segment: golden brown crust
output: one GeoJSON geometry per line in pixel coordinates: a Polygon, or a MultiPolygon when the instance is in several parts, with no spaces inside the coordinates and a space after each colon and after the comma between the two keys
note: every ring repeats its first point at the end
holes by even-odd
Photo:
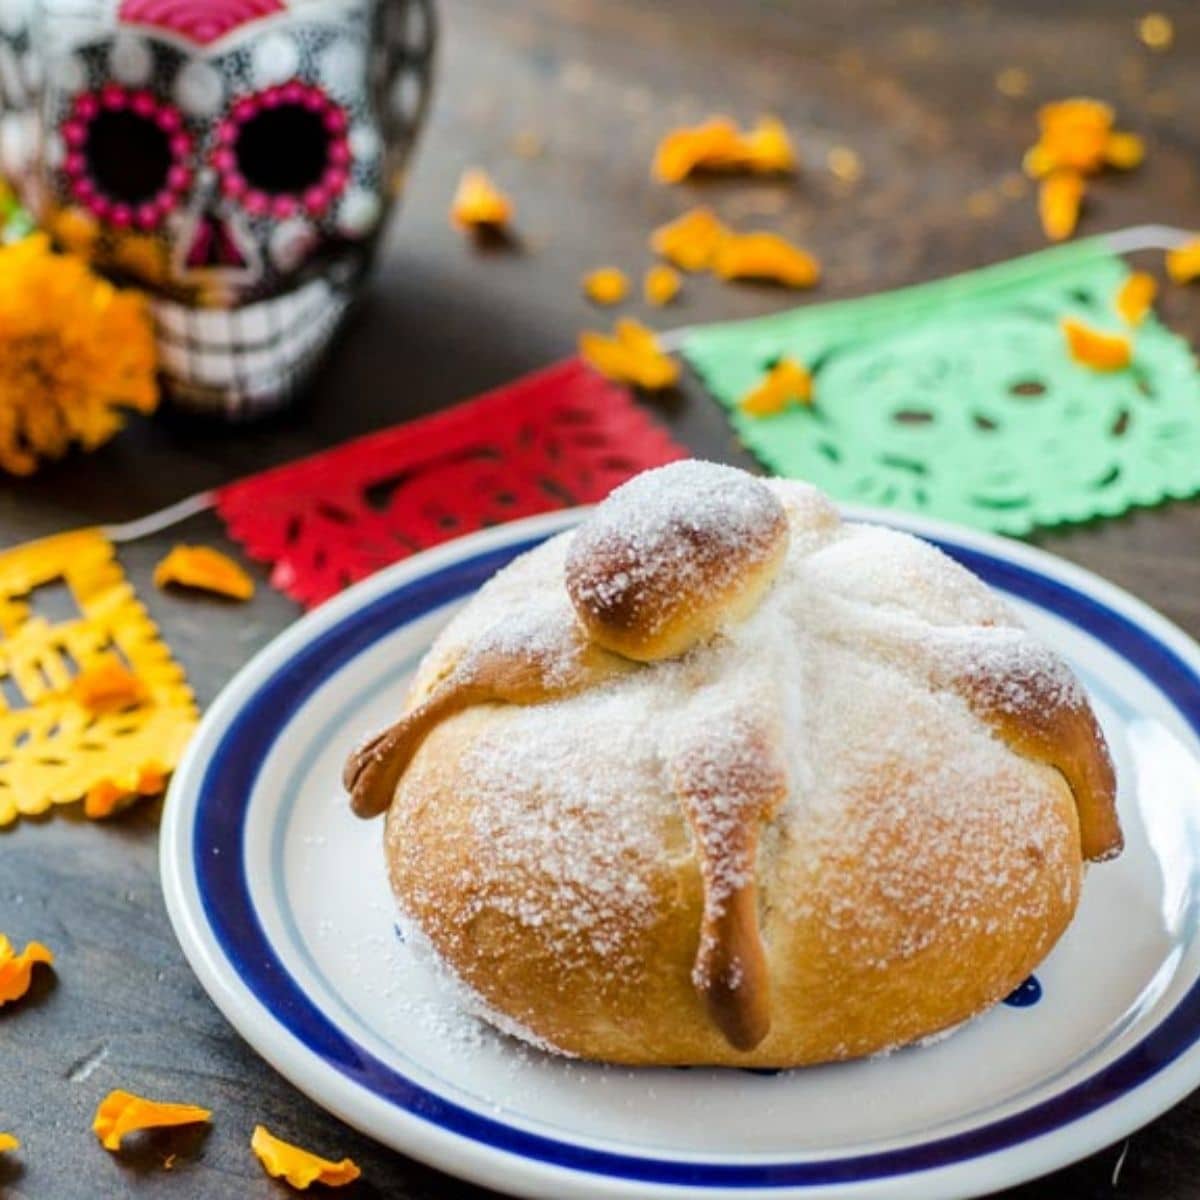
{"type": "Polygon", "coordinates": [[[751,611],[775,575],[788,548],[789,524],[783,505],[767,486],[742,472],[707,464],[681,463],[634,479],[603,505],[578,529],[567,558],[565,584],[581,623],[593,642],[626,657],[646,662],[675,657],[714,632],[716,628],[751,611]],[[700,474],[711,492],[701,500],[696,495],[697,467],[710,468],[700,474]]]}
{"type": "Polygon", "coordinates": [[[500,575],[444,634],[423,664],[406,716],[350,759],[346,777],[357,811],[367,816],[388,807],[388,860],[398,898],[441,957],[497,1012],[560,1051],[619,1062],[789,1066],[868,1053],[933,1033],[979,1012],[1019,983],[1061,935],[1076,907],[1083,859],[1109,857],[1121,849],[1112,764],[1094,713],[1066,667],[1025,633],[983,585],[929,546],[899,534],[844,527],[818,493],[799,485],[765,484],[712,464],[679,464],[620,491],[571,539],[553,541],[500,575]]]}

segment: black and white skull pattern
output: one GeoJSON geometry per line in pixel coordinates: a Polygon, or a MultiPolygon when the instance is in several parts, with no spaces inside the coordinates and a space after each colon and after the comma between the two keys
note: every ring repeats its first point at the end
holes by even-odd
{"type": "MultiPolygon", "coordinates": [[[[152,301],[165,388],[178,404],[238,416],[254,415],[287,401],[306,382],[343,321],[375,253],[426,104],[434,36],[432,0],[289,0],[276,0],[215,38],[199,39],[154,18],[181,8],[151,0],[0,0],[32,5],[32,46],[45,69],[36,104],[40,122],[37,161],[16,174],[24,197],[51,229],[66,216],[88,232],[87,251],[98,269],[146,291],[152,301]]],[[[201,8],[212,0],[181,0],[201,8]]]]}

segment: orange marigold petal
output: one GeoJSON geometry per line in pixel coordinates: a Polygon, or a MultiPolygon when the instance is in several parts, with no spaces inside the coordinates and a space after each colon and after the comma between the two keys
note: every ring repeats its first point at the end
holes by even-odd
{"type": "Polygon", "coordinates": [[[699,126],[672,130],[663,137],[656,150],[652,165],[652,174],[658,181],[669,184],[683,181],[694,171],[702,167],[724,166],[737,159],[741,144],[741,136],[735,123],[727,117],[714,117],[699,126]]]}
{"type": "Polygon", "coordinates": [[[1060,323],[1072,359],[1081,364],[1098,371],[1114,371],[1127,367],[1132,359],[1132,341],[1127,335],[1107,333],[1093,328],[1074,318],[1066,317],[1060,323]]]}
{"type": "Polygon", "coordinates": [[[1038,117],[1041,134],[1039,143],[1052,163],[1052,169],[1063,168],[1090,174],[1103,166],[1114,119],[1113,107],[1103,102],[1087,98],[1073,98],[1045,105],[1039,110],[1038,117]]]}
{"type": "Polygon", "coordinates": [[[78,675],[71,683],[71,696],[77,703],[94,713],[114,712],[142,703],[149,697],[149,690],[144,682],[130,670],[113,654],[106,654],[78,675]]]}
{"type": "Polygon", "coordinates": [[[111,1092],[101,1102],[97,1109],[92,1128],[104,1148],[110,1151],[118,1151],[124,1136],[129,1133],[149,1129],[171,1127],[207,1122],[211,1116],[210,1110],[192,1105],[151,1101],[120,1089],[111,1092]]]}
{"type": "Polygon", "coordinates": [[[210,547],[176,545],[155,568],[153,579],[156,586],[162,588],[172,584],[211,592],[238,600],[248,600],[253,596],[255,588],[253,579],[241,566],[228,556],[210,547]]]}
{"type": "Polygon", "coordinates": [[[1157,294],[1158,284],[1153,276],[1145,272],[1134,272],[1129,275],[1119,289],[1115,301],[1115,306],[1119,314],[1128,325],[1135,326],[1141,323],[1150,309],[1157,294]]]}
{"type": "Polygon", "coordinates": [[[655,253],[667,259],[682,270],[701,271],[710,266],[721,242],[727,235],[727,230],[711,209],[706,207],[696,207],[672,222],[655,229],[651,237],[651,247],[655,253]]]}
{"type": "Polygon", "coordinates": [[[89,789],[84,798],[84,813],[87,818],[95,820],[105,819],[128,807],[141,798],[160,794],[166,787],[166,772],[154,763],[142,767],[130,778],[121,780],[109,779],[98,782],[89,789]]]}
{"type": "Polygon", "coordinates": [[[330,1161],[274,1136],[263,1125],[256,1125],[251,1141],[251,1148],[269,1175],[274,1178],[281,1178],[298,1190],[307,1190],[314,1182],[330,1187],[341,1187],[359,1178],[361,1171],[351,1159],[345,1158],[339,1162],[330,1161]]]}
{"type": "Polygon", "coordinates": [[[31,986],[33,969],[36,964],[53,965],[55,955],[40,942],[29,942],[19,954],[15,952],[8,937],[0,933],[0,1006],[18,1000],[26,994],[31,986]]]}
{"type": "Polygon", "coordinates": [[[627,276],[616,267],[603,267],[590,272],[583,278],[583,289],[588,299],[597,305],[608,306],[618,304],[628,295],[629,283],[627,276]]]}
{"type": "Polygon", "coordinates": [[[748,415],[758,417],[776,415],[792,404],[809,405],[812,401],[813,391],[811,374],[803,365],[786,357],[779,360],[756,385],[740,399],[739,408],[748,415]]]}
{"type": "Polygon", "coordinates": [[[795,288],[812,286],[818,282],[820,274],[819,262],[810,253],[794,245],[778,234],[767,232],[753,232],[742,234],[728,234],[721,242],[714,257],[713,270],[723,279],[755,279],[770,280],[795,288]]]}
{"type": "Polygon", "coordinates": [[[499,229],[509,224],[513,215],[514,207],[509,197],[497,187],[486,172],[478,168],[468,168],[462,175],[451,208],[451,218],[453,223],[466,230],[485,229],[499,229]]]}
{"type": "Polygon", "coordinates": [[[1112,131],[1109,135],[1105,146],[1104,157],[1107,164],[1118,169],[1126,170],[1135,168],[1143,161],[1145,154],[1145,147],[1143,139],[1139,135],[1129,132],[1112,131]]]}
{"type": "Polygon", "coordinates": [[[1076,228],[1085,192],[1085,185],[1081,176],[1071,171],[1056,171],[1042,181],[1039,192],[1039,217],[1046,236],[1055,242],[1069,238],[1076,228]]]}
{"type": "Polygon", "coordinates": [[[614,381],[628,383],[652,391],[664,389],[676,383],[679,376],[679,364],[661,349],[653,332],[633,319],[625,318],[617,321],[614,337],[587,330],[581,334],[579,340],[580,354],[593,368],[614,381]]]}
{"type": "Polygon", "coordinates": [[[1166,269],[1171,281],[1180,284],[1186,284],[1200,277],[1200,236],[1190,240],[1182,245],[1167,251],[1165,258],[1166,269]]]}
{"type": "Polygon", "coordinates": [[[20,1148],[20,1141],[15,1135],[4,1132],[0,1132],[0,1153],[16,1151],[20,1148]]]}
{"type": "Polygon", "coordinates": [[[652,306],[661,307],[670,303],[677,297],[682,285],[681,275],[670,266],[659,264],[648,269],[644,275],[643,290],[646,301],[652,306]]]}
{"type": "Polygon", "coordinates": [[[763,174],[785,174],[794,171],[797,165],[796,152],[785,126],[776,117],[762,117],[754,128],[741,137],[739,150],[740,162],[753,172],[763,174]]]}

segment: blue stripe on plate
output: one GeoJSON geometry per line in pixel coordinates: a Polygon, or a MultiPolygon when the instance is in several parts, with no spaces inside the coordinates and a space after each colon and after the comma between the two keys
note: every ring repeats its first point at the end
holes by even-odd
{"type": "MultiPolygon", "coordinates": [[[[906,1174],[946,1166],[1017,1145],[1089,1114],[1144,1083],[1200,1040],[1200,983],[1195,984],[1174,1010],[1138,1045],[1088,1079],[1029,1109],[967,1132],[895,1150],[820,1161],[742,1164],[690,1162],[600,1151],[515,1128],[448,1101],[393,1070],[342,1033],[303,992],[278,959],[253,909],[244,869],[243,836],[247,807],[260,768],[277,737],[308,698],[344,664],[401,626],[474,591],[499,568],[544,539],[536,538],[488,551],[396,587],[315,637],[259,687],[233,718],[212,755],[200,787],[194,829],[193,853],[198,886],[208,921],[233,970],[274,1018],[328,1065],[368,1091],[440,1127],[502,1151],[565,1168],[624,1179],[677,1185],[768,1188],[824,1185],[906,1174]]],[[[1200,736],[1200,678],[1172,650],[1128,618],[1070,586],[978,549],[934,542],[991,585],[1055,613],[1095,636],[1156,684],[1200,736]]]]}

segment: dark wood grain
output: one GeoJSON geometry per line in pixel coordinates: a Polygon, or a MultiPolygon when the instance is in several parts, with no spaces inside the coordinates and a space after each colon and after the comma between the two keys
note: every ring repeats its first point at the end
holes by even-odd
{"type": "MultiPolygon", "coordinates": [[[[1042,245],[1031,196],[1005,198],[999,186],[1018,164],[1038,101],[1078,93],[1109,97],[1151,144],[1147,165],[1132,177],[1101,180],[1088,203],[1087,232],[1153,220],[1200,227],[1200,7],[1160,4],[1177,19],[1177,46],[1158,56],[1139,46],[1128,0],[964,4],[728,0],[446,0],[438,97],[406,199],[365,306],[306,403],[290,416],[251,430],[205,429],[166,419],[140,423],[107,448],[22,482],[0,481],[0,546],[86,523],[131,518],[204,487],[448,403],[569,352],[579,328],[598,319],[578,294],[579,274],[603,262],[641,271],[648,229],[703,197],[730,215],[799,236],[824,258],[828,277],[813,300],[856,295],[986,263],[1042,245]],[[745,119],[774,110],[797,132],[808,166],[796,184],[729,182],[670,189],[650,185],[646,166],[659,133],[719,109],[745,119]],[[518,201],[520,251],[479,255],[447,226],[445,211],[459,170],[486,164],[518,201]],[[833,180],[822,163],[831,146],[849,145],[864,158],[865,176],[852,188],[833,180]],[[1030,95],[1007,100],[994,89],[995,72],[1013,64],[1031,72],[1030,95]],[[545,154],[531,161],[514,154],[513,138],[526,130],[545,138],[545,154]]],[[[26,1145],[18,1160],[0,1164],[0,1194],[46,1200],[105,1197],[280,1197],[246,1146],[255,1121],[325,1152],[355,1156],[366,1180],[345,1195],[420,1198],[483,1195],[376,1146],[317,1109],[248,1051],[205,997],[177,950],[158,894],[155,811],[151,805],[100,827],[67,812],[0,834],[0,928],[19,938],[42,938],[60,953],[60,972],[0,1016],[0,1128],[18,1129],[26,1145]],[[208,1134],[169,1135],[119,1159],[101,1151],[88,1131],[96,1100],[114,1085],[211,1106],[217,1117],[208,1134]]],[[[1200,635],[1200,505],[1179,505],[1037,539],[1044,546],[1116,580],[1200,635]]],[[[168,535],[123,549],[122,560],[207,704],[246,657],[297,616],[293,605],[264,586],[245,608],[157,594],[148,582],[153,563],[178,535],[222,544],[220,526],[207,515],[168,535]]],[[[1200,1101],[1194,1097],[1129,1141],[1009,1196],[1172,1198],[1197,1195],[1200,1101]]],[[[774,291],[691,279],[670,323],[756,315],[795,301],[774,291]]],[[[691,386],[659,410],[681,439],[706,456],[744,461],[717,411],[691,386]]],[[[1165,310],[1177,328],[1200,331],[1200,293],[1171,292],[1165,310]]]]}

